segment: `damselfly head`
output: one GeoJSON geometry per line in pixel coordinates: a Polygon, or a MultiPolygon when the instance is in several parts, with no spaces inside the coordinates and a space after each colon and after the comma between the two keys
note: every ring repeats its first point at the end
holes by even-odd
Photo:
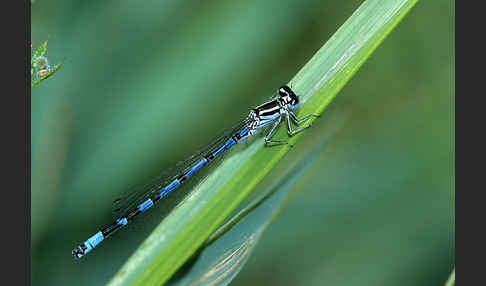
{"type": "Polygon", "coordinates": [[[299,103],[299,99],[297,95],[293,92],[291,88],[286,85],[284,85],[278,89],[278,93],[280,96],[284,101],[285,102],[290,105],[291,108],[295,108],[297,107],[299,103]]]}

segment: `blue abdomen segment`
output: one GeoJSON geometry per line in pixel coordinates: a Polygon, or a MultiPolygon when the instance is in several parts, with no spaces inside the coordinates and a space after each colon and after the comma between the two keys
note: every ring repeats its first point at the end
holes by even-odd
{"type": "Polygon", "coordinates": [[[128,223],[128,222],[127,218],[123,217],[121,218],[120,218],[116,221],[117,225],[122,226],[127,225],[128,223]]]}
{"type": "Polygon", "coordinates": [[[147,200],[143,202],[137,207],[139,211],[144,211],[154,205],[153,201],[151,199],[147,199],[147,200]]]}
{"type": "Polygon", "coordinates": [[[239,131],[240,136],[244,136],[245,135],[249,132],[248,127],[245,127],[239,131]]]}
{"type": "Polygon", "coordinates": [[[215,157],[222,153],[223,151],[227,150],[233,146],[235,144],[236,144],[235,140],[232,138],[230,138],[222,145],[216,150],[212,153],[211,154],[212,157],[215,157]]]}
{"type": "Polygon", "coordinates": [[[84,242],[84,246],[87,248],[84,250],[82,255],[79,255],[79,257],[87,253],[91,250],[97,245],[104,239],[104,237],[101,231],[99,231],[94,235],[86,240],[86,242],[84,242]]]}
{"type": "Polygon", "coordinates": [[[101,231],[98,232],[87,240],[84,245],[89,244],[91,248],[93,248],[101,242],[104,238],[104,237],[101,231]]]}
{"type": "Polygon", "coordinates": [[[159,194],[160,198],[164,197],[165,195],[180,185],[180,183],[178,179],[175,179],[168,185],[161,190],[159,194]]]}
{"type": "Polygon", "coordinates": [[[249,131],[248,127],[245,127],[238,132],[240,139],[239,137],[238,142],[241,142],[248,138],[249,132],[249,131]]]}
{"type": "Polygon", "coordinates": [[[184,175],[186,179],[193,175],[193,174],[204,166],[208,161],[206,158],[203,158],[199,161],[188,170],[184,175]]]}

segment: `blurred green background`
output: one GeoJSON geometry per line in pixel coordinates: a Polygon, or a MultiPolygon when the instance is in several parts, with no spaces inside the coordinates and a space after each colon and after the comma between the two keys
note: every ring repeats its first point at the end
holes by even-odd
{"type": "MultiPolygon", "coordinates": [[[[31,7],[31,36],[34,49],[48,38],[47,56],[52,64],[66,60],[61,70],[32,90],[32,213],[32,285],[105,285],[151,230],[150,225],[134,231],[121,231],[83,259],[75,262],[70,253],[71,249],[110,221],[112,199],[132,185],[139,184],[186,156],[246,115],[250,108],[266,100],[277,87],[288,82],[363,1],[90,1],[37,0],[31,7]]],[[[453,1],[420,1],[367,61],[315,124],[283,161],[297,161],[329,131],[325,120],[347,118],[327,144],[321,164],[303,177],[291,202],[268,229],[247,263],[230,285],[443,285],[454,266],[454,42],[453,1]]]]}

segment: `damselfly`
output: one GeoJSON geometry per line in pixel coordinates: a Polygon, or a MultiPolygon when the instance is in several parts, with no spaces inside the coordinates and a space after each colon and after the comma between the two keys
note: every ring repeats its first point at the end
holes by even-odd
{"type": "Polygon", "coordinates": [[[153,185],[142,193],[133,195],[133,201],[127,204],[129,206],[124,214],[115,219],[114,222],[96,233],[74,249],[72,253],[77,260],[90,251],[102,241],[117,230],[131,222],[137,216],[151,207],[170,192],[183,184],[202,168],[224,152],[236,144],[241,142],[261,129],[271,125],[271,127],[264,137],[265,144],[277,145],[288,144],[288,141],[276,140],[271,139],[277,127],[283,119],[286,123],[288,135],[291,136],[298,132],[311,126],[311,124],[305,125],[294,130],[291,127],[291,121],[299,124],[313,117],[320,117],[317,115],[311,114],[299,120],[293,111],[299,106],[299,97],[287,86],[282,86],[277,91],[267,102],[252,109],[247,117],[237,125],[233,129],[214,141],[204,152],[191,156],[191,164],[173,176],[160,178],[160,183],[153,185]]]}

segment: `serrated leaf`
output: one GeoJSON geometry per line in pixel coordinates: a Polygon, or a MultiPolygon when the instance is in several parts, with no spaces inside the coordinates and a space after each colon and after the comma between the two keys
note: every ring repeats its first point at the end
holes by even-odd
{"type": "Polygon", "coordinates": [[[63,60],[62,62],[58,64],[51,69],[39,78],[32,83],[31,88],[35,87],[37,85],[42,81],[46,79],[52,75],[57,71],[60,69],[64,62],[63,60]]]}
{"type": "Polygon", "coordinates": [[[38,47],[32,56],[32,65],[33,67],[34,60],[39,57],[42,56],[44,56],[47,50],[47,43],[48,41],[46,40],[38,47]]]}

